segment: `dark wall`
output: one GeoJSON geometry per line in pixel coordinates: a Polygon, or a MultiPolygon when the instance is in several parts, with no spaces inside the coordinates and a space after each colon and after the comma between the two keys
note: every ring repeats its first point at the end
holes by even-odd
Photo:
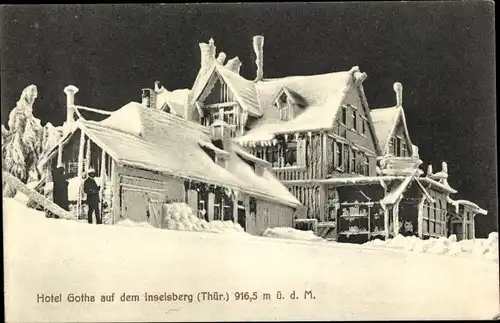
{"type": "Polygon", "coordinates": [[[65,119],[63,87],[71,83],[80,88],[75,102],[96,108],[114,110],[133,100],[140,101],[141,89],[159,79],[169,90],[191,87],[200,64],[199,43],[213,37],[219,50],[224,50],[229,58],[238,55],[243,63],[241,72],[249,78],[255,78],[255,64],[251,41],[255,34],[264,34],[264,77],[273,77],[298,74],[315,74],[348,69],[357,64],[369,76],[364,85],[370,107],[394,105],[395,97],[392,85],[396,80],[403,83],[403,102],[412,139],[419,147],[425,163],[433,162],[436,170],[443,159],[449,163],[450,184],[460,190],[460,197],[473,200],[489,211],[489,215],[478,218],[478,235],[482,236],[497,227],[496,180],[495,78],[493,2],[472,2],[352,3],[236,5],[137,5],[3,6],[1,13],[1,50],[2,125],[25,85],[36,84],[40,95],[34,106],[34,115],[58,125],[65,119]]]}

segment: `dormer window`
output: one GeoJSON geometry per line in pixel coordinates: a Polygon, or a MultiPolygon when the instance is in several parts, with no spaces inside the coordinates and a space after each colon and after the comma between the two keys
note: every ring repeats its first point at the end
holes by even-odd
{"type": "Polygon", "coordinates": [[[273,104],[279,110],[280,116],[280,120],[287,121],[293,119],[296,113],[300,113],[300,108],[306,107],[306,102],[303,97],[287,88],[283,87],[276,97],[273,104]]]}

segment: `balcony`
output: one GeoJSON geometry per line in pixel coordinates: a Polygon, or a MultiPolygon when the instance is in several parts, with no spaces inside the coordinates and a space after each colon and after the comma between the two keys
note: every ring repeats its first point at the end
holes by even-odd
{"type": "Polygon", "coordinates": [[[298,180],[307,179],[307,168],[303,166],[290,166],[286,167],[273,167],[272,170],[274,174],[280,181],[293,180],[298,180]]]}

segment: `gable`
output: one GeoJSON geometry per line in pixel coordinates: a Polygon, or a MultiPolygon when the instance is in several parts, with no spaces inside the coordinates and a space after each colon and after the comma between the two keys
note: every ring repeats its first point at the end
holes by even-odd
{"type": "Polygon", "coordinates": [[[346,93],[345,97],[336,113],[335,120],[334,132],[340,136],[365,148],[378,155],[379,147],[372,121],[361,84],[356,85],[350,86],[346,93]],[[347,124],[344,124],[344,117],[346,117],[347,124]]]}
{"type": "Polygon", "coordinates": [[[386,151],[394,154],[394,149],[397,147],[394,147],[394,142],[395,138],[400,138],[404,144],[406,148],[407,152],[407,156],[411,156],[413,149],[406,126],[404,118],[401,112],[396,120],[392,134],[389,139],[390,140],[387,144],[386,151]]]}

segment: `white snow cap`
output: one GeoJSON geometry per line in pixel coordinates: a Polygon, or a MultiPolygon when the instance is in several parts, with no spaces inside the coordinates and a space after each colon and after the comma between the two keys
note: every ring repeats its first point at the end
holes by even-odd
{"type": "Polygon", "coordinates": [[[253,47],[256,57],[256,58],[255,62],[257,66],[256,77],[255,81],[261,81],[263,78],[263,55],[264,37],[260,35],[257,35],[253,37],[253,47]]]}
{"type": "Polygon", "coordinates": [[[399,82],[395,82],[393,86],[393,88],[396,93],[396,105],[397,107],[401,107],[402,105],[402,95],[403,87],[401,83],[399,82]]]}

